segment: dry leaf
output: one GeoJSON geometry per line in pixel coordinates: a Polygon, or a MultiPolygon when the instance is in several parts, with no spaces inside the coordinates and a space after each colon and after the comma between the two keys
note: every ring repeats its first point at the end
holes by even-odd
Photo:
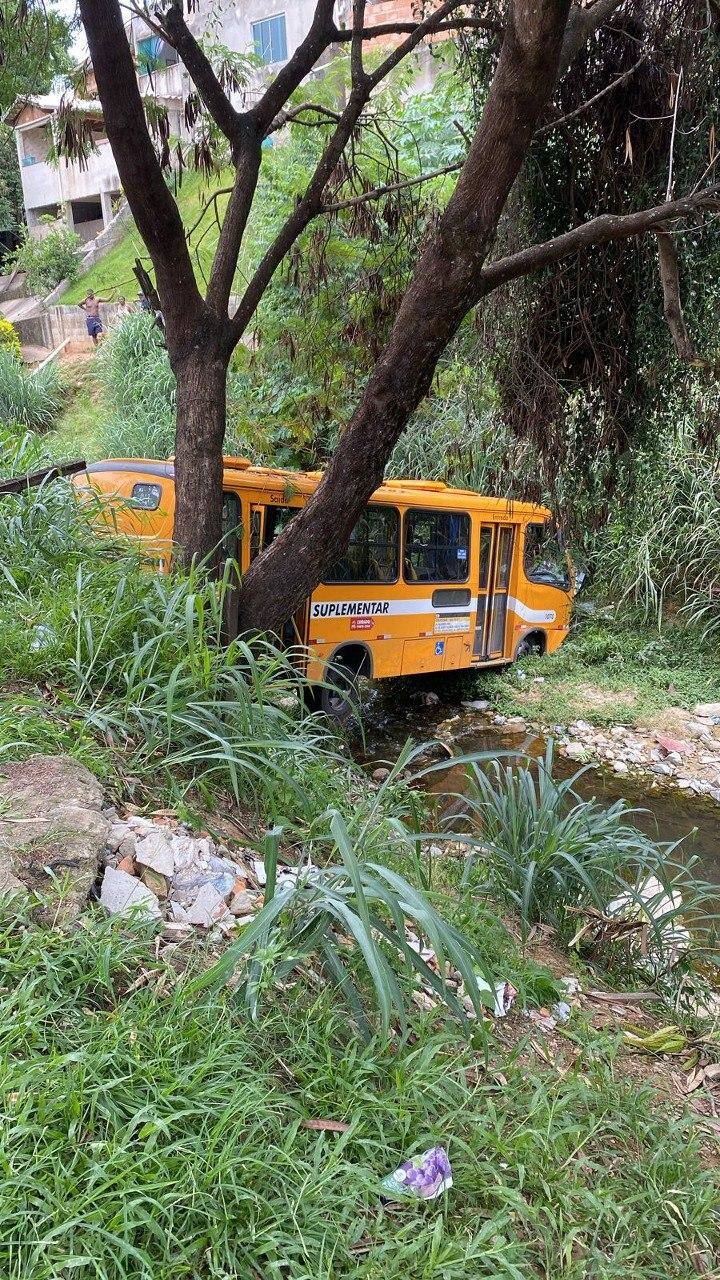
{"type": "Polygon", "coordinates": [[[301,1121],[301,1127],[315,1131],[327,1131],[340,1133],[344,1133],[348,1131],[350,1127],[347,1123],[324,1119],[312,1118],[301,1121]]]}

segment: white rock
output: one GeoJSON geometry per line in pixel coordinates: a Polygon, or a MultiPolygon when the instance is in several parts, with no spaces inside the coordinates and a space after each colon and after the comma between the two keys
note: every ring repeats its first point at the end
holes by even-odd
{"type": "Polygon", "coordinates": [[[613,763],[613,767],[614,771],[618,774],[627,774],[629,771],[629,767],[627,763],[623,760],[615,760],[613,763]]]}
{"type": "Polygon", "coordinates": [[[477,699],[475,700],[465,700],[460,704],[467,709],[477,711],[486,711],[490,705],[489,700],[477,699]]]}
{"type": "Polygon", "coordinates": [[[669,763],[676,766],[683,764],[683,757],[678,751],[672,751],[667,754],[666,758],[669,763]]]}
{"type": "Polygon", "coordinates": [[[714,702],[712,703],[703,703],[697,704],[694,708],[693,714],[697,716],[704,716],[712,719],[716,718],[720,718],[720,702],[714,702]]]}
{"type": "Polygon", "coordinates": [[[266,884],[266,874],[264,862],[265,861],[255,858],[252,861],[253,870],[259,885],[264,887],[266,884]]]}
{"type": "Polygon", "coordinates": [[[138,915],[155,919],[160,918],[161,912],[157,897],[139,880],[124,871],[108,868],[105,872],[102,884],[100,899],[109,914],[126,915],[135,910],[138,915]]]}
{"type": "Polygon", "coordinates": [[[258,896],[247,891],[240,891],[233,896],[230,903],[230,911],[236,915],[244,915],[250,912],[253,912],[258,902],[258,896]]]}
{"type": "Polygon", "coordinates": [[[111,823],[107,838],[107,848],[112,852],[116,852],[124,840],[131,835],[131,829],[128,823],[116,820],[111,823]]]}
{"type": "Polygon", "coordinates": [[[200,889],[192,905],[187,913],[187,919],[189,923],[207,928],[216,923],[221,916],[225,914],[227,909],[224,898],[212,884],[205,884],[200,889]]]}
{"type": "Polygon", "coordinates": [[[155,830],[136,842],[135,855],[136,862],[168,877],[172,877],[174,873],[174,852],[170,839],[163,831],[155,830]]]}
{"type": "Polygon", "coordinates": [[[566,756],[572,760],[581,761],[586,760],[588,753],[588,749],[584,744],[577,742],[570,742],[565,749],[566,756]]]}
{"type": "Polygon", "coordinates": [[[169,905],[171,916],[174,922],[185,924],[189,923],[187,910],[178,902],[171,900],[169,905]]]}

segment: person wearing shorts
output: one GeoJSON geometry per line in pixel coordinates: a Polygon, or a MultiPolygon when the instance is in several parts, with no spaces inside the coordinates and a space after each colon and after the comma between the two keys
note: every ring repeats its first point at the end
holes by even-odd
{"type": "Polygon", "coordinates": [[[83,303],[77,304],[86,312],[86,321],[87,331],[92,340],[94,345],[98,345],[98,336],[103,333],[103,327],[99,312],[100,304],[112,301],[109,299],[102,299],[97,297],[91,290],[83,303]]]}

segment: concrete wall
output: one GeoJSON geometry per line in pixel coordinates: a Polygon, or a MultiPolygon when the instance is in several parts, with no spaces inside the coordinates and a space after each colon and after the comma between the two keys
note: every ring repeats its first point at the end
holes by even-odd
{"type": "MultiPolygon", "coordinates": [[[[68,338],[74,341],[92,342],[87,333],[85,313],[77,306],[54,305],[37,309],[35,314],[13,322],[23,344],[54,350],[68,338]]],[[[100,312],[103,325],[106,330],[119,319],[120,311],[118,304],[101,305],[100,312]]]]}

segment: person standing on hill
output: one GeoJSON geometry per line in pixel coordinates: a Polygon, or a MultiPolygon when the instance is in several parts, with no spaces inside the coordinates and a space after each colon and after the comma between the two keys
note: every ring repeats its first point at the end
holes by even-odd
{"type": "Polygon", "coordinates": [[[99,335],[103,333],[103,325],[101,320],[99,310],[101,304],[110,302],[113,299],[103,299],[96,296],[93,291],[89,291],[84,302],[78,303],[79,307],[85,311],[86,315],[86,323],[88,335],[92,338],[93,344],[97,347],[99,335]]]}

